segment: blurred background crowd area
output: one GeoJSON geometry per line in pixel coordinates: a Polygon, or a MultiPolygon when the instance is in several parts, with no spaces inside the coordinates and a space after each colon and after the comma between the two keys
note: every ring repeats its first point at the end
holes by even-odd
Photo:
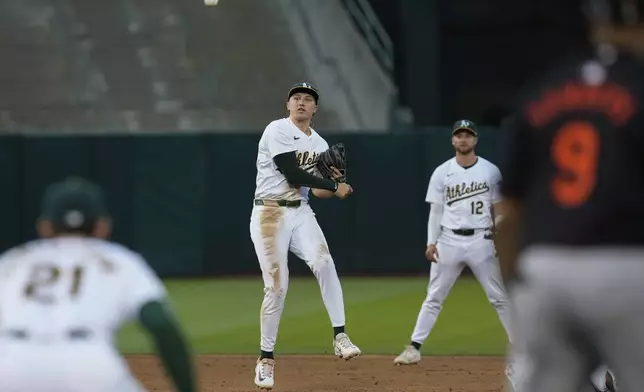
{"type": "Polygon", "coordinates": [[[314,127],[342,132],[392,132],[447,125],[462,117],[495,127],[510,109],[517,89],[552,61],[583,40],[575,2],[557,2],[545,13],[545,2],[504,0],[223,0],[215,7],[206,7],[201,0],[0,0],[0,131],[7,132],[260,132],[269,121],[284,115],[287,88],[302,80],[315,84],[321,92],[320,111],[314,127]]]}

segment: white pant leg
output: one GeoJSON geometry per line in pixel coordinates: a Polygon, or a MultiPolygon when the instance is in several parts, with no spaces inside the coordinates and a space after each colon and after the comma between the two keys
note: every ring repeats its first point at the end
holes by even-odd
{"type": "Polygon", "coordinates": [[[289,273],[288,268],[288,250],[295,219],[295,208],[263,206],[255,206],[252,211],[250,223],[250,233],[262,273],[264,284],[264,296],[260,311],[261,333],[261,350],[270,352],[274,351],[281,317],[288,288],[289,273]]]}
{"type": "Polygon", "coordinates": [[[318,281],[323,301],[330,318],[331,323],[333,327],[344,326],[346,321],[342,287],[324,235],[310,206],[306,204],[298,209],[293,234],[290,245],[290,249],[296,256],[305,261],[318,281]]]}
{"type": "Polygon", "coordinates": [[[495,309],[508,337],[509,341],[512,342],[511,321],[511,315],[509,297],[503,282],[494,244],[491,239],[485,239],[485,233],[481,232],[474,235],[467,246],[467,263],[470,268],[482,287],[489,301],[495,309]]]}
{"type": "Polygon", "coordinates": [[[421,306],[411,338],[412,342],[423,344],[431,332],[435,324],[443,304],[455,282],[460,275],[465,265],[463,262],[465,256],[461,246],[439,241],[437,245],[438,259],[438,263],[432,263],[430,269],[430,278],[428,286],[426,298],[421,306]]]}

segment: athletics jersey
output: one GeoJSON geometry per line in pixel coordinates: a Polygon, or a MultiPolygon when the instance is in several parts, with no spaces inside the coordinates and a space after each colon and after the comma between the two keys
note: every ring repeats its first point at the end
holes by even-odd
{"type": "Polygon", "coordinates": [[[124,322],[136,319],[142,306],[151,301],[162,300],[166,295],[165,288],[157,276],[141,256],[117,244],[93,238],[79,237],[56,237],[58,238],[36,240],[13,248],[0,256],[0,332],[19,331],[29,334],[35,341],[61,338],[71,330],[82,330],[101,340],[111,342],[114,334],[124,322]]]}
{"type": "Polygon", "coordinates": [[[440,226],[453,230],[464,229],[485,229],[493,227],[492,205],[501,201],[499,188],[501,179],[500,171],[494,164],[483,158],[477,156],[477,161],[469,167],[464,167],[458,164],[455,157],[438,166],[434,171],[429,183],[426,199],[427,203],[443,204],[443,213],[440,226]]]}
{"type": "Polygon", "coordinates": [[[288,183],[285,177],[274,162],[273,158],[278,155],[290,152],[296,152],[299,167],[314,175],[321,176],[316,167],[320,154],[329,148],[328,143],[316,132],[312,129],[309,137],[293,124],[289,118],[283,118],[272,122],[267,126],[259,142],[258,152],[256,164],[257,169],[255,199],[309,200],[309,187],[298,188],[288,183]]]}

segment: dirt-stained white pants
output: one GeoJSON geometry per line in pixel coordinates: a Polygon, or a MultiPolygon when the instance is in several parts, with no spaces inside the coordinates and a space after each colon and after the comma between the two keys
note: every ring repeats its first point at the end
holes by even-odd
{"type": "Polygon", "coordinates": [[[288,254],[289,250],[299,258],[305,261],[318,281],[321,291],[323,301],[333,327],[345,326],[345,314],[342,288],[324,235],[310,206],[306,202],[297,207],[254,206],[250,222],[250,233],[258,259],[264,283],[264,297],[261,309],[261,350],[270,352],[274,351],[280,321],[288,288],[289,277],[288,264],[288,254]]]}
{"type": "Polygon", "coordinates": [[[489,301],[494,307],[510,341],[511,341],[510,326],[511,317],[508,297],[502,279],[493,241],[484,237],[490,232],[483,230],[479,230],[471,236],[464,236],[455,234],[448,229],[443,229],[437,244],[438,262],[431,264],[429,281],[426,298],[421,306],[411,338],[412,341],[422,344],[428,337],[435,324],[444,302],[457,279],[466,265],[470,268],[482,287],[489,301]]]}

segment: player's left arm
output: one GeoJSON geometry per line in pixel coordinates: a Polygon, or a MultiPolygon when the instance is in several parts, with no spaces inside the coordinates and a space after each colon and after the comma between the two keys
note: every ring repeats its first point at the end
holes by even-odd
{"type": "MultiPolygon", "coordinates": [[[[311,192],[314,196],[318,198],[323,199],[331,198],[335,196],[334,192],[333,192],[329,190],[316,188],[311,188],[311,192]]],[[[314,167],[313,170],[313,174],[319,177],[323,177],[318,169],[314,167]]]]}
{"type": "Polygon", "coordinates": [[[138,318],[142,326],[151,336],[162,363],[173,381],[178,391],[183,392],[192,392],[196,391],[196,381],[193,369],[192,359],[189,346],[186,340],[175,316],[164,301],[158,300],[154,300],[146,303],[141,307],[138,318]]]}
{"type": "Polygon", "coordinates": [[[334,197],[334,193],[328,190],[313,188],[315,189],[311,189],[312,194],[316,197],[321,199],[325,199],[334,197]]]}
{"type": "Polygon", "coordinates": [[[157,353],[165,369],[179,392],[193,392],[197,390],[193,359],[190,346],[173,311],[168,305],[166,290],[160,280],[154,272],[141,257],[133,257],[133,263],[127,266],[125,286],[123,292],[127,316],[136,319],[150,336],[153,342],[157,353]]]}

